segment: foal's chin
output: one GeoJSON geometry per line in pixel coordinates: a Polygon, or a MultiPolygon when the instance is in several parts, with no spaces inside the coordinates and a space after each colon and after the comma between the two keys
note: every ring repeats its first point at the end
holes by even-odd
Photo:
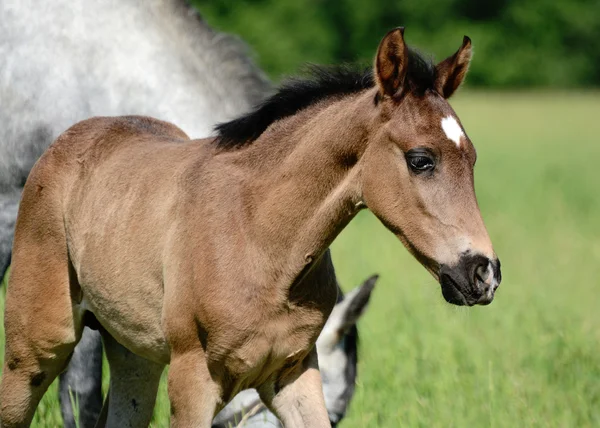
{"type": "Polygon", "coordinates": [[[462,286],[456,282],[448,275],[441,275],[440,279],[440,283],[443,297],[448,303],[459,306],[489,305],[494,300],[494,293],[478,293],[472,290],[468,287],[462,286]]]}

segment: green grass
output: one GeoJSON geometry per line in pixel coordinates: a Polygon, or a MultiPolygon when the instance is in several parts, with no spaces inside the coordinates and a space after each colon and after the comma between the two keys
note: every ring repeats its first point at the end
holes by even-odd
{"type": "MultiPolygon", "coordinates": [[[[476,186],[483,215],[503,266],[503,283],[492,306],[464,309],[445,304],[437,285],[370,213],[362,212],[332,245],[338,276],[348,290],[375,271],[382,274],[369,309],[360,324],[361,344],[358,388],[344,427],[600,427],[600,94],[516,94],[462,93],[453,103],[478,151],[476,186]]],[[[39,407],[35,425],[51,427],[60,425],[55,385],[39,407]]],[[[167,426],[168,406],[163,385],[155,416],[155,426],[167,426]]]]}

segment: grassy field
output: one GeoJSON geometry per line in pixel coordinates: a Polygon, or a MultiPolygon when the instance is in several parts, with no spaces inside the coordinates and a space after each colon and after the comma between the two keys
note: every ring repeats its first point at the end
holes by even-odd
{"type": "MultiPolygon", "coordinates": [[[[333,252],[339,278],[347,290],[375,271],[381,275],[369,309],[360,324],[361,342],[358,388],[344,427],[591,427],[600,425],[600,94],[519,94],[461,93],[453,103],[478,151],[476,185],[482,212],[503,267],[503,283],[492,306],[467,309],[452,307],[444,302],[438,286],[382,225],[367,212],[361,213],[333,244],[333,252]]],[[[61,425],[54,385],[37,412],[35,426],[52,427],[61,425]]],[[[168,406],[163,385],[153,426],[168,426],[168,406]]]]}

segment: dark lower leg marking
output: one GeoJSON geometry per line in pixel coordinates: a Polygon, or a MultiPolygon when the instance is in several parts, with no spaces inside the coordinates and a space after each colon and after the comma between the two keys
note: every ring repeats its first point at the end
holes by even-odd
{"type": "Polygon", "coordinates": [[[7,364],[8,369],[11,370],[16,370],[21,362],[20,359],[15,357],[16,358],[11,359],[7,364]]]}

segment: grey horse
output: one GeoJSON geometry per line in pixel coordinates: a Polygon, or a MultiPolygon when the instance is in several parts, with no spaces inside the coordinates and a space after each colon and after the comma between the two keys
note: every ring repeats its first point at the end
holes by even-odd
{"type": "Polygon", "coordinates": [[[0,125],[0,268],[0,275],[4,273],[9,262],[14,223],[22,186],[33,164],[58,134],[78,121],[97,115],[139,114],[153,116],[175,123],[193,138],[208,136],[215,124],[238,116],[260,102],[270,89],[270,84],[260,70],[252,63],[243,44],[236,39],[213,30],[182,0],[105,0],[94,2],[59,0],[40,2],[32,0],[0,0],[0,125]]]}
{"type": "MultiPolygon", "coordinates": [[[[0,0],[0,143],[0,279],[9,265],[14,226],[22,187],[33,164],[58,134],[77,121],[96,115],[142,114],[157,117],[175,123],[193,138],[209,135],[215,124],[237,117],[262,100],[272,90],[268,80],[250,59],[245,45],[235,38],[212,30],[184,0],[104,0],[96,2],[65,0],[38,2],[31,0],[0,0]]],[[[70,399],[70,392],[77,396],[80,407],[80,427],[94,426],[101,407],[102,346],[99,333],[86,328],[67,370],[60,378],[61,411],[67,427],[75,426],[70,399]]],[[[356,368],[356,328],[353,322],[337,332],[337,341],[320,339],[325,394],[332,423],[336,424],[343,415],[352,395],[356,368]]],[[[245,392],[218,416],[216,423],[244,411],[243,398],[252,397],[252,392],[245,392]]],[[[273,415],[261,409],[253,420],[277,421],[273,415]]],[[[369,292],[357,293],[366,304],[372,286],[361,287],[369,292]]],[[[349,297],[338,305],[341,309],[354,300],[349,297]]]]}

